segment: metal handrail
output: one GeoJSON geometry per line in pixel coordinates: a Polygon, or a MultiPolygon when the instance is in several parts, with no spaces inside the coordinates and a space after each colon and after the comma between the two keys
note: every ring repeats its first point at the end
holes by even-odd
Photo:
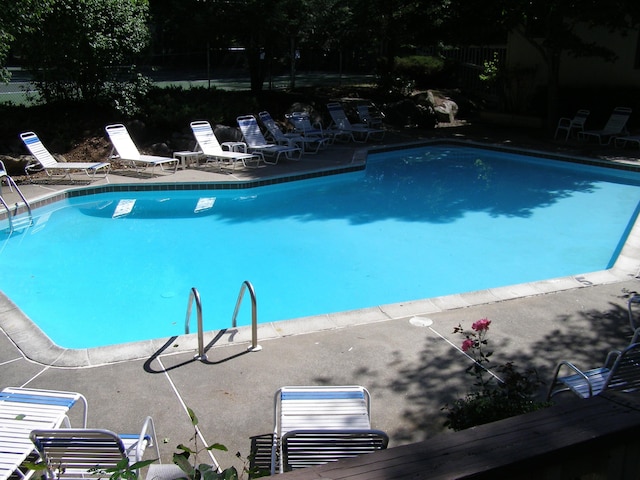
{"type": "Polygon", "coordinates": [[[0,201],[6,210],[7,212],[7,217],[9,224],[9,234],[13,233],[13,227],[12,216],[8,206],[2,197],[1,195],[0,197],[0,201]]]}
{"type": "MultiPolygon", "coordinates": [[[[32,219],[32,213],[30,205],[21,191],[11,176],[7,175],[5,177],[12,187],[16,190],[23,202],[28,212],[30,218],[32,219]]],[[[16,215],[17,213],[17,208],[16,209],[16,215]]],[[[17,203],[16,206],[17,207],[17,203]]]]}
{"type": "MultiPolygon", "coordinates": [[[[204,351],[204,342],[203,319],[201,298],[197,288],[192,287],[190,292],[185,321],[185,334],[190,334],[190,322],[193,303],[195,301],[196,305],[198,326],[198,353],[195,358],[202,361],[206,361],[207,357],[204,351]]],[[[254,352],[263,349],[257,342],[257,301],[254,288],[249,281],[244,281],[241,286],[233,315],[232,324],[233,329],[237,326],[237,317],[242,300],[245,292],[248,288],[250,294],[252,307],[252,343],[248,350],[254,352]]]]}
{"type": "Polygon", "coordinates": [[[189,297],[185,323],[185,334],[190,334],[190,321],[193,302],[195,299],[196,304],[198,327],[198,354],[194,357],[199,360],[206,360],[207,358],[204,352],[203,325],[202,305],[199,292],[195,287],[192,287],[189,297]]]}
{"type": "Polygon", "coordinates": [[[247,350],[254,351],[259,351],[263,348],[257,343],[257,301],[254,288],[249,281],[245,280],[241,286],[232,319],[232,326],[234,329],[237,325],[237,317],[244,293],[248,288],[251,297],[252,313],[252,346],[247,350]]]}
{"type": "MultiPolygon", "coordinates": [[[[29,226],[33,225],[33,220],[32,211],[30,205],[22,192],[11,176],[7,175],[4,173],[0,178],[5,178],[8,184],[8,186],[16,190],[16,191],[22,200],[27,210],[29,217],[29,226]]],[[[9,234],[13,233],[14,229],[12,215],[9,207],[0,194],[0,201],[7,211],[7,215],[9,223],[9,234]]],[[[17,215],[18,211],[18,204],[16,203],[16,207],[14,215],[17,215]]]]}

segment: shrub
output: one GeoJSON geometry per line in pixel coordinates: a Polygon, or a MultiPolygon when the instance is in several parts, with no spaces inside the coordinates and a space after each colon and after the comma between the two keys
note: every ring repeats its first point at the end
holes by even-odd
{"type": "Polygon", "coordinates": [[[397,57],[395,60],[395,72],[397,77],[414,83],[417,88],[430,88],[437,85],[446,68],[445,60],[439,57],[414,55],[406,57],[397,57]]]}
{"type": "Polygon", "coordinates": [[[472,323],[472,331],[466,331],[459,325],[452,332],[461,334],[464,338],[461,349],[475,360],[465,371],[475,378],[471,390],[462,398],[455,400],[452,405],[446,405],[442,408],[448,412],[445,426],[456,431],[526,413],[547,407],[548,403],[536,400],[535,396],[542,382],[533,368],[520,373],[511,361],[502,365],[492,366],[490,358],[493,352],[487,350],[488,342],[486,337],[491,321],[485,318],[472,323]],[[493,367],[494,373],[488,367],[493,367]]]}

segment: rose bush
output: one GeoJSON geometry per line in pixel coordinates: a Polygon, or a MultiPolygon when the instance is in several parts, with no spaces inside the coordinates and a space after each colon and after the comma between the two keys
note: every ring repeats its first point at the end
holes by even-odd
{"type": "Polygon", "coordinates": [[[491,358],[493,352],[488,349],[487,335],[491,324],[491,319],[483,318],[473,323],[470,330],[466,330],[460,325],[454,328],[454,333],[462,335],[464,339],[460,349],[474,361],[465,371],[475,378],[470,390],[464,397],[456,400],[451,405],[447,404],[443,408],[447,413],[446,426],[456,431],[544,408],[550,404],[535,399],[539,388],[543,384],[533,367],[520,373],[511,361],[501,365],[491,365],[491,358]]]}

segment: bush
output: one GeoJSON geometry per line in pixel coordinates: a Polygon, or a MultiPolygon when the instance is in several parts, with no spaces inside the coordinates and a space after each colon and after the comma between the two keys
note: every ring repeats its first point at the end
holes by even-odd
{"type": "Polygon", "coordinates": [[[470,393],[454,401],[452,405],[446,405],[442,408],[448,412],[445,426],[456,431],[530,412],[549,406],[547,402],[536,401],[535,396],[542,383],[534,369],[529,369],[522,373],[517,370],[512,362],[492,367],[500,377],[489,370],[492,352],[486,350],[488,343],[486,337],[491,321],[485,318],[474,322],[471,331],[465,331],[460,325],[454,329],[454,333],[461,333],[465,339],[462,344],[462,351],[468,354],[474,359],[474,363],[465,370],[475,379],[470,393]]]}
{"type": "Polygon", "coordinates": [[[395,60],[395,72],[397,77],[414,83],[417,88],[432,88],[441,83],[441,79],[447,67],[445,60],[439,57],[414,55],[407,57],[397,57],[395,60]]]}

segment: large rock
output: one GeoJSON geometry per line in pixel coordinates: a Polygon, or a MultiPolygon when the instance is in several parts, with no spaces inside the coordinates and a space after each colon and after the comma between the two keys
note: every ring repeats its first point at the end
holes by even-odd
{"type": "Polygon", "coordinates": [[[413,99],[406,99],[385,105],[383,109],[385,116],[385,122],[396,126],[407,127],[434,128],[437,124],[436,114],[430,105],[421,103],[417,97],[413,99]]]}
{"type": "Polygon", "coordinates": [[[458,105],[454,101],[447,97],[444,97],[430,90],[427,93],[428,100],[436,114],[439,122],[448,123],[454,123],[458,110],[458,105]]]}

